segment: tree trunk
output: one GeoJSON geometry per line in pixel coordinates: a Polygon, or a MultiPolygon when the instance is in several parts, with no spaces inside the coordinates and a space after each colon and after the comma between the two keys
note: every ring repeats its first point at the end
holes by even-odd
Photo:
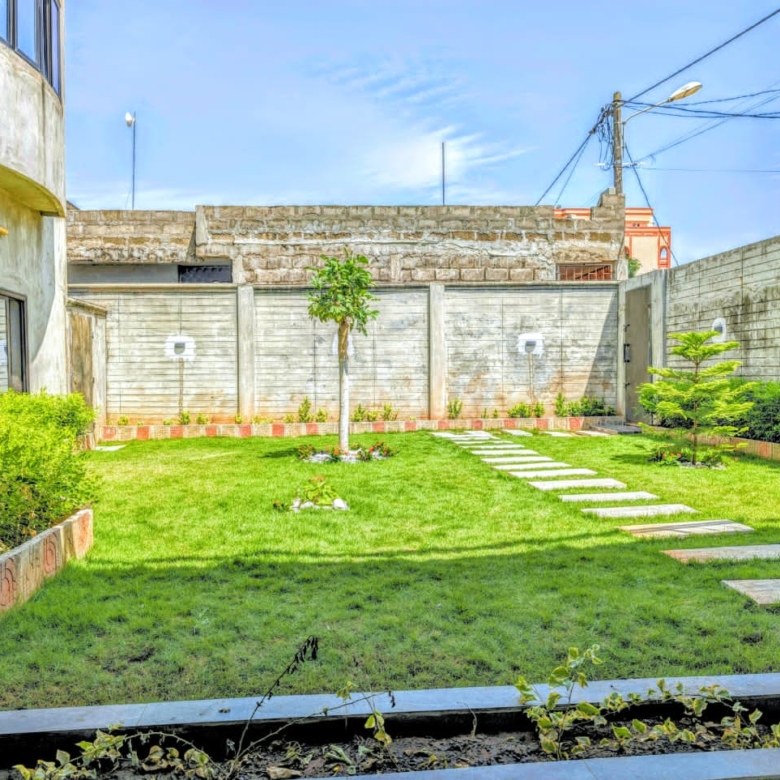
{"type": "Polygon", "coordinates": [[[339,448],[344,452],[349,452],[349,424],[350,420],[349,405],[349,375],[348,350],[349,324],[344,321],[339,323],[338,340],[339,371],[339,448]]]}

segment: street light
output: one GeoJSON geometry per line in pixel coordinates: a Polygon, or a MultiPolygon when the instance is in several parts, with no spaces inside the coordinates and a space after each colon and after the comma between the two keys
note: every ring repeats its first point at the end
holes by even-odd
{"type": "Polygon", "coordinates": [[[135,188],[136,166],[136,114],[128,112],[125,115],[125,120],[127,127],[132,128],[133,134],[132,139],[132,194],[131,199],[132,207],[133,211],[135,207],[135,188]]]}
{"type": "Polygon", "coordinates": [[[623,194],[623,146],[624,128],[629,120],[643,113],[675,101],[689,97],[699,91],[703,85],[699,82],[689,82],[676,90],[666,99],[656,104],[647,107],[628,116],[625,120],[621,120],[622,104],[622,97],[620,92],[614,92],[612,109],[613,119],[613,155],[614,187],[618,194],[623,194]]]}

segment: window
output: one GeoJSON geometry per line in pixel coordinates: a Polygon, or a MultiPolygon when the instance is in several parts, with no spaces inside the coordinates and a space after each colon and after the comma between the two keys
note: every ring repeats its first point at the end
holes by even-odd
{"type": "Polygon", "coordinates": [[[16,26],[16,49],[36,64],[40,64],[40,58],[38,42],[39,16],[39,0],[16,0],[16,12],[15,16],[16,26]]]}
{"type": "Polygon", "coordinates": [[[61,52],[60,48],[61,8],[59,0],[0,0],[0,40],[13,48],[40,70],[59,95],[61,91],[61,52]]]}
{"type": "Polygon", "coordinates": [[[212,265],[192,266],[180,265],[178,269],[179,283],[232,283],[232,267],[229,265],[212,265]]]}
{"type": "Polygon", "coordinates": [[[611,281],[613,278],[613,267],[611,263],[605,264],[576,264],[564,265],[562,264],[557,266],[559,281],[611,281]]]}
{"type": "Polygon", "coordinates": [[[27,390],[25,321],[24,301],[4,294],[0,294],[0,392],[4,392],[10,389],[20,392],[27,390]]]}
{"type": "Polygon", "coordinates": [[[8,43],[9,37],[9,0],[0,0],[0,38],[8,43]]]}

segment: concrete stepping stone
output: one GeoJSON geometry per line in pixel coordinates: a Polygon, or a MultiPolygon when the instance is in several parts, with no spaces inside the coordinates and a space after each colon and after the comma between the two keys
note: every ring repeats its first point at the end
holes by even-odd
{"type": "Polygon", "coordinates": [[[520,455],[496,457],[482,457],[481,461],[488,464],[502,464],[544,462],[553,462],[555,459],[551,457],[534,454],[530,454],[524,455],[520,455]]]}
{"type": "Polygon", "coordinates": [[[545,491],[581,488],[622,489],[626,487],[626,484],[611,478],[599,478],[597,479],[581,479],[532,482],[528,484],[540,490],[545,491]]]}
{"type": "Polygon", "coordinates": [[[767,579],[763,580],[723,580],[722,584],[742,594],[747,596],[759,605],[766,606],[776,604],[780,602],[780,579],[767,579]]]}
{"type": "Polygon", "coordinates": [[[514,436],[521,437],[530,437],[534,436],[530,432],[522,430],[509,429],[505,429],[501,432],[514,436]]]}
{"type": "Polygon", "coordinates": [[[581,436],[592,437],[608,437],[609,434],[597,431],[591,431],[580,430],[577,434],[581,436]]]}
{"type": "Polygon", "coordinates": [[[527,452],[527,449],[522,447],[515,447],[513,448],[476,448],[468,450],[472,453],[478,455],[500,455],[504,454],[509,455],[527,452]]]}
{"type": "Polygon", "coordinates": [[[509,472],[514,476],[525,479],[545,477],[594,476],[598,472],[584,468],[569,468],[571,469],[549,470],[517,471],[509,472]]]}
{"type": "Polygon", "coordinates": [[[521,460],[517,460],[512,463],[495,464],[491,466],[496,470],[505,471],[514,471],[518,465],[528,464],[533,465],[537,465],[542,468],[544,467],[546,463],[554,462],[553,458],[545,456],[532,456],[521,460]]]}
{"type": "Polygon", "coordinates": [[[565,469],[572,468],[571,464],[555,461],[549,461],[545,462],[518,463],[513,466],[512,471],[522,471],[532,469],[532,470],[553,469],[565,469]]]}
{"type": "Polygon", "coordinates": [[[574,435],[570,433],[555,431],[542,431],[543,434],[549,436],[559,438],[567,438],[574,437],[574,435]]]}
{"type": "Polygon", "coordinates": [[[659,498],[655,495],[644,491],[636,491],[634,492],[596,493],[584,494],[575,494],[561,495],[560,499],[565,502],[577,502],[628,501],[651,500],[659,498]]]}
{"type": "Polygon", "coordinates": [[[670,537],[676,537],[683,538],[695,535],[712,535],[724,533],[745,533],[752,532],[754,528],[729,520],[696,521],[671,523],[621,526],[620,530],[630,533],[637,537],[657,538],[670,537]]]}
{"type": "Polygon", "coordinates": [[[663,550],[665,554],[683,563],[695,562],[726,561],[738,561],[760,559],[780,559],[780,544],[769,544],[767,545],[753,545],[707,548],[702,548],[683,550],[663,550]]]}
{"type": "Polygon", "coordinates": [[[600,517],[611,518],[636,517],[667,515],[683,513],[694,513],[698,511],[683,504],[663,504],[659,505],[600,508],[592,508],[582,509],[581,512],[594,514],[600,517]]]}

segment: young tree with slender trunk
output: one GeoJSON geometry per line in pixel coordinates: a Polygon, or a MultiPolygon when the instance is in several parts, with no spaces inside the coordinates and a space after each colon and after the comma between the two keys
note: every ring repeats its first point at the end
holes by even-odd
{"type": "Polygon", "coordinates": [[[703,365],[708,361],[740,345],[737,341],[707,343],[719,333],[714,331],[669,334],[669,338],[678,342],[670,351],[689,363],[689,370],[673,368],[649,368],[647,372],[661,377],[660,381],[640,385],[640,402],[645,409],[663,418],[681,420],[689,427],[680,427],[679,431],[685,437],[689,437],[692,447],[692,464],[698,463],[699,435],[736,436],[743,430],[730,423],[744,418],[754,403],[745,400],[745,394],[755,383],[736,384],[728,377],[742,364],[739,360],[729,360],[703,365]]]}
{"type": "Polygon", "coordinates": [[[368,290],[374,285],[371,274],[367,267],[368,261],[365,256],[353,254],[347,248],[343,259],[322,255],[323,268],[308,268],[315,273],[310,283],[313,289],[309,296],[309,316],[322,322],[335,321],[338,326],[339,392],[339,448],[345,452],[349,450],[349,359],[348,352],[349,336],[353,329],[367,336],[367,323],[378,315],[378,311],[370,308],[369,302],[376,299],[368,290]]]}

